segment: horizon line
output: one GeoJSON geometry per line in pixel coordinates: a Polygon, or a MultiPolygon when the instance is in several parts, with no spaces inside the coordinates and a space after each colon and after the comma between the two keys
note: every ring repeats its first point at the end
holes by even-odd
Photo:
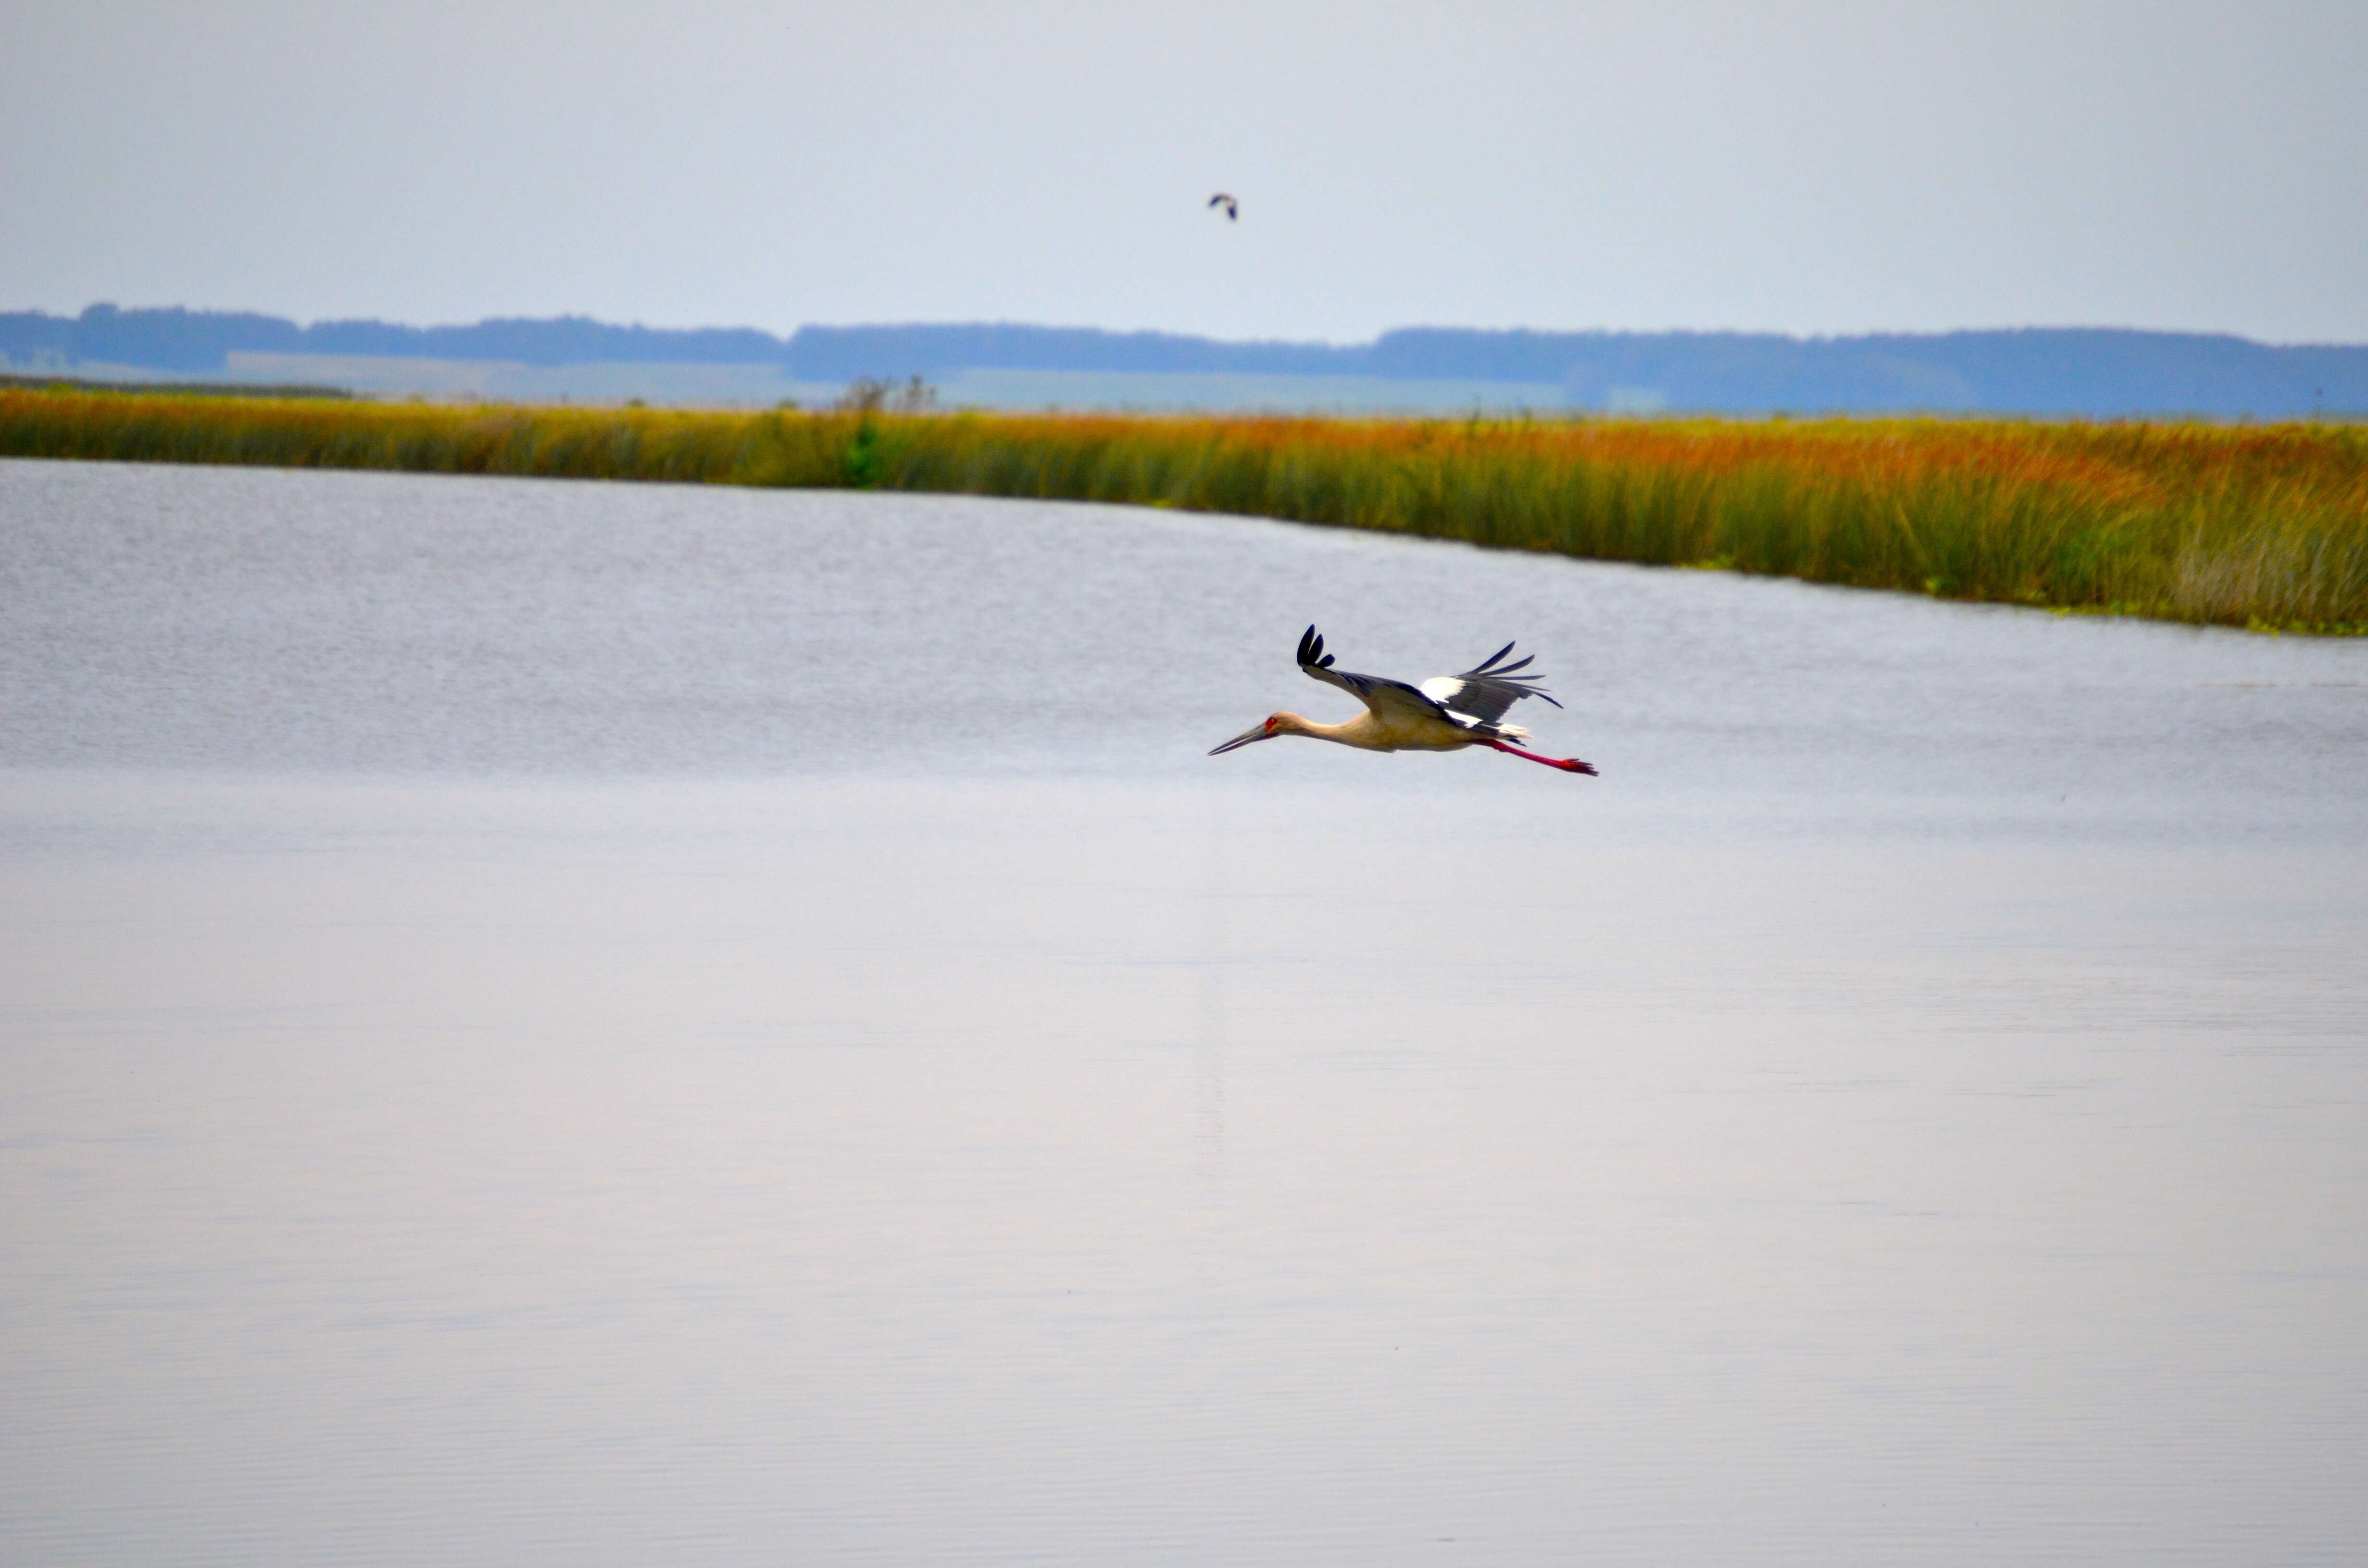
{"type": "Polygon", "coordinates": [[[981,318],[804,322],[785,331],[749,324],[667,324],[638,320],[619,321],[573,310],[545,315],[493,314],[468,321],[416,322],[369,315],[325,315],[308,318],[247,307],[140,304],[125,306],[111,301],[93,301],[74,313],[54,313],[40,305],[0,312],[78,322],[98,312],[121,314],[180,312],[191,316],[245,316],[283,321],[305,329],[324,325],[373,324],[418,331],[461,330],[495,324],[580,323],[618,330],[667,333],[754,333],[787,343],[802,332],[955,328],[1099,334],[1105,336],[1167,338],[1235,346],[1348,349],[1372,346],[1395,335],[1431,332],[1537,337],[1747,337],[1814,344],[1872,338],[1938,338],[2038,333],[2071,333],[2229,340],[2273,348],[2368,348],[2368,343],[2317,339],[2275,340],[2230,330],[2091,323],[1814,331],[1741,326],[1585,327],[1493,326],[1414,322],[1381,329],[1367,338],[1349,340],[1274,336],[1234,337],[1162,327],[1113,327],[1096,324],[981,318]]]}

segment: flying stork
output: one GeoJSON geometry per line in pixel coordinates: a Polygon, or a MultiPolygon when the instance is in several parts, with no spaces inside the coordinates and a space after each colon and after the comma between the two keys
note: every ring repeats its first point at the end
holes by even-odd
{"type": "Polygon", "coordinates": [[[1373,751],[1419,750],[1451,751],[1476,744],[1576,774],[1596,775],[1598,769],[1583,760],[1548,758],[1508,743],[1531,738],[1527,729],[1499,722],[1514,702],[1530,696],[1562,706],[1535,683],[1539,677],[1517,674],[1532,662],[1529,655],[1509,665],[1501,663],[1513,650],[1510,642],[1471,670],[1413,686],[1385,678],[1335,670],[1321,638],[1311,624],[1300,642],[1296,659],[1304,674],[1349,692],[1364,702],[1366,710],[1339,724],[1317,723],[1290,711],[1276,712],[1257,726],[1211,750],[1213,756],[1256,742],[1295,734],[1373,751]]]}
{"type": "Polygon", "coordinates": [[[1229,193],[1220,192],[1212,196],[1206,205],[1210,209],[1222,208],[1229,221],[1238,221],[1238,200],[1229,193]]]}

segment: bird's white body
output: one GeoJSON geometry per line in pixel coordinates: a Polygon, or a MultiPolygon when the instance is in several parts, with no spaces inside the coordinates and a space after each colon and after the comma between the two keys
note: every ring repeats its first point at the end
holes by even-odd
{"type": "Polygon", "coordinates": [[[1583,761],[1539,756],[1509,743],[1529,738],[1528,730],[1501,722],[1502,714],[1517,700],[1532,696],[1559,707],[1531,676],[1518,674],[1531,661],[1502,664],[1513,644],[1461,676],[1438,677],[1417,686],[1335,669],[1312,625],[1302,638],[1297,660],[1304,674],[1353,694],[1364,703],[1365,710],[1340,723],[1323,723],[1289,711],[1277,712],[1253,729],[1213,749],[1213,756],[1258,741],[1295,734],[1371,751],[1452,751],[1480,745],[1572,772],[1593,774],[1596,768],[1583,761]]]}
{"type": "MultiPolygon", "coordinates": [[[[1402,750],[1451,751],[1469,747],[1483,739],[1470,729],[1449,721],[1414,712],[1383,714],[1371,708],[1338,724],[1321,723],[1290,712],[1277,713],[1278,733],[1302,735],[1371,751],[1391,752],[1402,750]]],[[[1495,726],[1495,737],[1527,740],[1530,732],[1518,726],[1495,726]]]]}

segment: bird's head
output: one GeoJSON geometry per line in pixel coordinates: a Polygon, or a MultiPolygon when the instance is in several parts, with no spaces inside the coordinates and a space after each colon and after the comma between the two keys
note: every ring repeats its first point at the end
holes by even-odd
{"type": "Polygon", "coordinates": [[[1296,715],[1289,712],[1276,712],[1249,730],[1212,749],[1209,756],[1220,755],[1256,742],[1299,732],[1304,722],[1296,715]]]}

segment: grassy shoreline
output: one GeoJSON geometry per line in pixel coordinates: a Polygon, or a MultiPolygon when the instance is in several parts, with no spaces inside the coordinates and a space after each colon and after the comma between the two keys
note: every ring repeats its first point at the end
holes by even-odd
{"type": "Polygon", "coordinates": [[[1952,597],[2324,634],[2368,635],[2368,428],[2327,425],[2090,424],[1958,420],[1423,420],[677,411],[290,401],[0,389],[0,456],[370,469],[807,487],[882,488],[1113,502],[1246,514],[1617,561],[1703,566],[1952,597]]]}

